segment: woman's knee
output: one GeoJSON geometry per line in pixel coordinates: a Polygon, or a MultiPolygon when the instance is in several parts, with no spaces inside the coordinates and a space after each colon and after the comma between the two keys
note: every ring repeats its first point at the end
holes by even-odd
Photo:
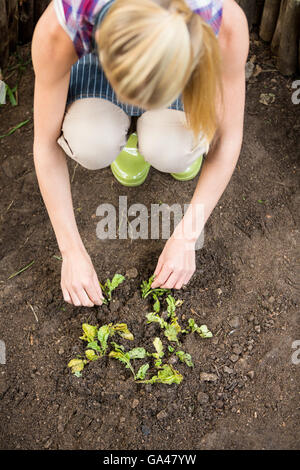
{"type": "Polygon", "coordinates": [[[130,119],[125,112],[109,101],[101,99],[88,98],[76,101],[68,109],[64,120],[62,129],[63,133],[58,142],[66,153],[66,154],[86,168],[92,170],[100,169],[109,166],[116,158],[126,143],[127,139],[127,134],[130,123],[130,119]]]}
{"type": "Polygon", "coordinates": [[[185,112],[171,109],[165,109],[163,110],[146,111],[138,120],[137,127],[139,146],[139,151],[152,166],[162,172],[177,173],[185,171],[198,157],[207,151],[207,144],[205,139],[203,140],[199,135],[199,141],[195,147],[194,142],[194,137],[192,131],[187,128],[185,112]]]}

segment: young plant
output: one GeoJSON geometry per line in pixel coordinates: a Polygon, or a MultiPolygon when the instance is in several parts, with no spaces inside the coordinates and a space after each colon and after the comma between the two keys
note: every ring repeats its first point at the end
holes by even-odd
{"type": "Polygon", "coordinates": [[[178,384],[182,382],[183,376],[169,364],[164,364],[158,372],[157,375],[152,376],[151,379],[147,380],[140,380],[137,382],[142,383],[150,384],[159,383],[166,384],[170,385],[174,383],[178,384]]]}
{"type": "Polygon", "coordinates": [[[194,319],[190,318],[188,321],[188,327],[191,332],[197,332],[201,338],[210,338],[213,336],[211,332],[212,331],[209,331],[206,325],[201,325],[200,327],[196,324],[194,319]]]}
{"type": "Polygon", "coordinates": [[[150,294],[155,294],[158,298],[158,296],[162,296],[164,294],[172,292],[169,290],[171,289],[157,288],[153,289],[152,290],[151,285],[154,280],[154,275],[150,277],[148,281],[143,281],[141,285],[141,288],[142,298],[146,299],[145,298],[150,294]]]}
{"type": "Polygon", "coordinates": [[[115,274],[112,279],[111,282],[108,278],[103,286],[99,281],[100,286],[105,297],[104,302],[106,304],[111,300],[112,296],[112,292],[125,280],[124,276],[119,274],[115,274]]]}
{"type": "MultiPolygon", "coordinates": [[[[134,359],[141,359],[145,358],[147,354],[145,349],[140,347],[135,348],[127,352],[125,352],[125,348],[122,346],[114,342],[111,343],[115,350],[110,352],[108,356],[118,360],[124,364],[125,364],[125,368],[126,368],[130,369],[135,379],[137,377],[136,376],[133,368],[130,361],[134,359]]],[[[141,375],[143,373],[139,371],[141,375]]]]}
{"type": "Polygon", "coordinates": [[[73,359],[68,363],[68,367],[71,368],[71,372],[77,377],[79,377],[82,375],[81,372],[88,361],[86,360],[81,359],[77,358],[79,359],[73,359]]]}
{"type": "Polygon", "coordinates": [[[156,337],[153,342],[156,352],[151,355],[156,359],[155,363],[155,367],[160,368],[162,363],[162,358],[164,355],[163,345],[160,339],[161,338],[156,337]]]}
{"type": "Polygon", "coordinates": [[[192,361],[192,358],[190,354],[183,352],[185,351],[179,350],[181,351],[177,351],[176,354],[179,358],[181,362],[185,363],[188,367],[194,367],[194,365],[192,361]]]}

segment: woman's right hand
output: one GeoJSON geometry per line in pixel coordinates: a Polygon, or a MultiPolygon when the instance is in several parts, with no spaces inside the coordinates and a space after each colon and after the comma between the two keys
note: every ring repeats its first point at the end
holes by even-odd
{"type": "Polygon", "coordinates": [[[63,258],[61,274],[61,284],[64,300],[69,303],[76,306],[82,306],[91,307],[95,305],[102,305],[103,297],[96,272],[94,268],[90,257],[87,252],[78,251],[74,252],[70,252],[62,255],[63,258]]]}

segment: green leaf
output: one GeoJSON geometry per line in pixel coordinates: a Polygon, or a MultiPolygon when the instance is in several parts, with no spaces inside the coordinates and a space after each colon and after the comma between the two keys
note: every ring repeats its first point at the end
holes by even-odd
{"type": "Polygon", "coordinates": [[[180,361],[184,363],[190,367],[194,367],[194,365],[192,361],[191,355],[181,350],[176,352],[176,355],[179,357],[180,361]]]}
{"type": "Polygon", "coordinates": [[[166,364],[162,366],[162,367],[155,376],[148,380],[141,380],[140,383],[159,383],[166,384],[170,385],[174,383],[178,384],[182,382],[183,376],[169,364],[166,364]]]}
{"type": "Polygon", "coordinates": [[[97,332],[98,330],[96,326],[93,326],[83,322],[82,327],[84,334],[79,338],[81,339],[88,342],[93,342],[97,335],[97,332]]]}
{"type": "Polygon", "coordinates": [[[191,330],[191,332],[197,332],[201,338],[210,338],[213,336],[212,332],[208,329],[206,325],[201,325],[200,327],[195,323],[194,319],[189,319],[188,321],[189,327],[191,330]]]}
{"type": "Polygon", "coordinates": [[[83,369],[87,361],[80,359],[73,359],[68,363],[68,367],[71,368],[72,373],[81,372],[83,369]]]}
{"type": "Polygon", "coordinates": [[[130,362],[130,359],[127,353],[125,353],[122,351],[112,351],[109,353],[109,357],[114,358],[125,364],[125,368],[129,368],[134,376],[135,376],[135,374],[130,362]]]}
{"type": "Polygon", "coordinates": [[[85,351],[86,358],[90,361],[94,361],[98,359],[99,359],[99,355],[97,355],[95,351],[93,349],[89,349],[85,351]]]}
{"type": "Polygon", "coordinates": [[[130,360],[133,359],[142,359],[146,357],[146,351],[144,348],[140,347],[137,347],[127,352],[128,355],[130,360]]]}
{"type": "Polygon", "coordinates": [[[149,364],[147,363],[143,365],[139,368],[139,369],[135,377],[136,380],[141,380],[145,379],[146,374],[149,368],[149,364]]]}
{"type": "Polygon", "coordinates": [[[159,313],[160,311],[160,302],[158,296],[155,294],[153,294],[153,298],[155,301],[154,305],[153,306],[154,311],[155,313],[159,313]]]}
{"type": "Polygon", "coordinates": [[[130,332],[126,323],[119,323],[112,326],[113,331],[118,333],[121,337],[127,340],[134,340],[134,337],[132,333],[130,332]]]}
{"type": "Polygon", "coordinates": [[[109,336],[111,332],[110,328],[112,324],[108,324],[110,325],[104,325],[99,328],[98,333],[98,339],[100,343],[102,352],[104,355],[107,349],[107,344],[109,336]]]}
{"type": "Polygon", "coordinates": [[[158,359],[163,357],[164,356],[163,345],[161,340],[159,339],[161,338],[156,337],[153,342],[153,344],[157,352],[152,355],[158,359]]]}
{"type": "Polygon", "coordinates": [[[148,323],[156,322],[160,324],[161,328],[164,328],[167,323],[157,314],[153,312],[151,312],[146,315],[147,320],[147,324],[148,323]]]}
{"type": "Polygon", "coordinates": [[[154,280],[154,275],[150,277],[148,281],[143,281],[141,285],[141,288],[142,298],[146,298],[149,294],[155,294],[157,297],[166,294],[168,294],[172,291],[169,289],[159,288],[151,289],[151,285],[154,280]]]}
{"type": "Polygon", "coordinates": [[[89,342],[87,346],[87,347],[96,351],[99,351],[100,353],[101,349],[98,344],[97,341],[92,341],[94,342],[89,342]]]}
{"type": "Polygon", "coordinates": [[[10,136],[12,134],[18,129],[22,127],[27,124],[30,120],[31,119],[28,119],[18,124],[14,127],[9,130],[6,134],[0,135],[0,139],[4,138],[5,137],[10,136]]]}
{"type": "Polygon", "coordinates": [[[177,339],[178,333],[182,332],[181,331],[181,328],[179,324],[178,325],[177,317],[173,317],[171,324],[166,324],[164,333],[168,340],[170,341],[174,341],[178,342],[178,337],[177,339]]]}
{"type": "Polygon", "coordinates": [[[213,336],[212,332],[208,329],[206,325],[201,325],[198,329],[197,331],[199,335],[203,338],[211,338],[213,336]]]}
{"type": "Polygon", "coordinates": [[[172,318],[175,314],[176,307],[175,298],[173,296],[169,295],[168,295],[166,299],[168,305],[167,308],[168,316],[172,318]]]}
{"type": "Polygon", "coordinates": [[[173,348],[175,347],[173,347],[169,345],[168,344],[168,349],[170,353],[173,353],[175,349],[173,348]]]}
{"type": "Polygon", "coordinates": [[[119,274],[115,274],[112,280],[107,279],[104,285],[103,285],[99,282],[100,285],[104,295],[106,296],[106,300],[109,301],[111,300],[111,295],[114,289],[115,290],[125,279],[125,277],[119,274]]]}

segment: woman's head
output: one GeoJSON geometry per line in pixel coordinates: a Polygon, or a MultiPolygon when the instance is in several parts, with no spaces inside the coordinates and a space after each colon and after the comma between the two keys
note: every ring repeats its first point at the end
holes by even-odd
{"type": "Polygon", "coordinates": [[[147,109],[167,108],[182,93],[188,123],[196,137],[202,130],[211,139],[215,129],[215,119],[214,108],[217,88],[219,63],[217,42],[212,30],[198,15],[193,13],[183,0],[170,0],[168,9],[151,0],[115,0],[97,32],[96,36],[102,67],[120,100],[147,109]]]}

